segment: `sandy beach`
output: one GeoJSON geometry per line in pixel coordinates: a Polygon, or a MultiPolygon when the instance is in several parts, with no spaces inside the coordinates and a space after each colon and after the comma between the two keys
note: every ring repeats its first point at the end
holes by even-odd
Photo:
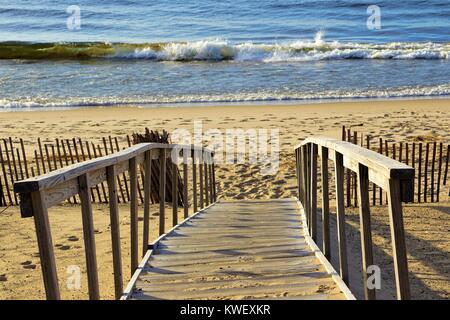
{"type": "MultiPolygon", "coordinates": [[[[279,129],[280,139],[280,169],[275,175],[261,176],[257,164],[220,165],[217,170],[218,192],[225,199],[287,198],[296,196],[295,159],[292,148],[308,136],[319,135],[340,139],[342,126],[363,125],[354,129],[366,135],[387,139],[392,142],[437,141],[447,145],[450,141],[450,100],[429,100],[362,101],[352,102],[294,105],[277,105],[144,108],[88,108],[58,111],[0,112],[0,137],[14,137],[23,138],[27,150],[33,150],[38,136],[45,142],[60,138],[70,138],[77,137],[97,143],[102,136],[117,136],[124,141],[126,135],[135,132],[142,132],[145,127],[155,130],[166,130],[170,133],[176,129],[193,130],[193,122],[202,120],[204,130],[213,129],[225,130],[230,128],[253,129],[279,129]]],[[[450,297],[450,206],[447,188],[441,191],[441,202],[434,204],[407,204],[404,211],[413,298],[440,299],[450,297]]],[[[32,219],[21,219],[18,207],[0,209],[0,299],[41,299],[45,298],[32,219]]],[[[62,295],[66,299],[87,299],[87,291],[80,210],[78,206],[67,204],[50,209],[50,215],[62,295]],[[81,290],[69,290],[65,284],[69,275],[66,268],[71,265],[78,265],[83,273],[81,290]]],[[[110,240],[108,206],[95,204],[93,208],[101,291],[102,298],[113,298],[111,244],[110,240]]],[[[386,208],[381,206],[373,208],[374,228],[375,258],[391,268],[389,227],[386,208]]],[[[128,223],[128,206],[121,205],[122,242],[125,280],[129,279],[128,223]]],[[[348,237],[355,246],[351,251],[356,252],[359,244],[357,209],[348,209],[348,221],[350,233],[348,237]]],[[[392,299],[393,287],[387,284],[392,274],[387,271],[383,297],[392,299]]],[[[152,239],[156,236],[157,225],[156,216],[152,215],[152,239]]],[[[359,268],[356,253],[354,263],[350,262],[350,267],[359,268]]],[[[351,279],[357,293],[359,279],[351,279]]]]}

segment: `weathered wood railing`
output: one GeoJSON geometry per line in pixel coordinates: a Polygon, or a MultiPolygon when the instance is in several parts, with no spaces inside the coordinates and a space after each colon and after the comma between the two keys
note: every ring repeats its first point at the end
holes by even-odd
{"type": "Polygon", "coordinates": [[[406,165],[377,153],[347,142],[323,137],[313,137],[305,140],[295,148],[297,177],[299,198],[304,207],[309,230],[313,239],[317,241],[317,227],[318,156],[321,156],[322,204],[322,235],[324,255],[330,260],[330,235],[329,184],[328,160],[334,160],[336,192],[336,211],[339,264],[340,274],[344,281],[348,283],[348,273],[345,222],[344,203],[344,167],[357,174],[362,260],[362,271],[364,278],[364,291],[366,299],[375,299],[375,289],[368,286],[367,282],[369,266],[373,265],[373,259],[370,215],[369,186],[369,180],[387,192],[395,276],[397,299],[409,299],[410,297],[406,248],[402,212],[402,201],[410,203],[413,199],[413,189],[414,169],[406,165]]]}
{"type": "Polygon", "coordinates": [[[79,195],[81,202],[82,220],[86,259],[89,295],[90,299],[100,299],[91,198],[90,188],[106,181],[108,186],[114,278],[116,298],[120,298],[123,290],[122,264],[120,239],[117,180],[118,175],[128,172],[130,181],[130,235],[131,275],[137,267],[139,261],[138,226],[138,195],[137,182],[139,171],[137,166],[142,165],[144,170],[143,237],[142,242],[143,256],[146,252],[149,244],[150,202],[151,188],[152,160],[159,161],[159,234],[165,234],[165,193],[168,186],[166,179],[166,162],[173,165],[172,203],[173,211],[172,220],[173,226],[178,223],[178,163],[182,156],[184,218],[189,216],[188,191],[189,158],[192,158],[192,184],[193,212],[217,200],[215,179],[214,156],[213,152],[202,147],[148,143],[141,143],[110,155],[79,163],[36,177],[14,183],[14,191],[19,194],[22,217],[34,217],[36,232],[47,299],[60,299],[60,293],[48,213],[48,208],[58,204],[75,195],[79,195]],[[166,161],[171,156],[172,162],[166,161]]]}

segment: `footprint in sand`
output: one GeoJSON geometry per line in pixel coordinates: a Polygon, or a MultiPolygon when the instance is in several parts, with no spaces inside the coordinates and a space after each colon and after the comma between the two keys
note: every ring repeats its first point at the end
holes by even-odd
{"type": "Polygon", "coordinates": [[[21,266],[22,264],[23,268],[28,269],[35,269],[36,267],[36,265],[31,262],[33,261],[28,260],[26,261],[21,263],[21,266]]]}
{"type": "Polygon", "coordinates": [[[57,247],[60,248],[58,249],[65,251],[70,249],[72,247],[68,245],[61,245],[57,247]]]}
{"type": "Polygon", "coordinates": [[[75,242],[79,240],[79,238],[75,236],[69,236],[68,239],[68,241],[75,242]]]}

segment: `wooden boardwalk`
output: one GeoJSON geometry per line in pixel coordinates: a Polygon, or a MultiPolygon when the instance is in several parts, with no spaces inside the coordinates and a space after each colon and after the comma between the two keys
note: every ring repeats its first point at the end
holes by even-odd
{"type": "Polygon", "coordinates": [[[344,181],[352,175],[356,175],[360,223],[362,270],[365,299],[376,299],[376,289],[368,284],[369,268],[374,265],[369,190],[369,182],[377,185],[387,196],[397,299],[410,299],[410,292],[407,257],[401,202],[411,202],[413,198],[415,169],[395,160],[353,144],[326,137],[309,137],[294,148],[298,200],[292,199],[217,201],[218,185],[216,181],[214,152],[201,146],[154,143],[140,143],[110,155],[82,162],[36,177],[16,182],[13,190],[19,195],[22,217],[34,217],[44,284],[47,299],[61,299],[48,209],[78,195],[81,207],[89,298],[95,300],[100,299],[100,292],[95,240],[94,217],[91,203],[95,188],[100,185],[109,196],[110,225],[115,295],[115,299],[260,299],[269,298],[292,299],[355,299],[345,284],[349,277],[347,250],[345,224],[344,181]],[[118,176],[129,175],[130,205],[130,265],[134,276],[123,291],[123,278],[118,196],[121,185],[118,176]],[[330,217],[329,161],[334,162],[337,238],[337,252],[332,253],[339,259],[339,275],[324,256],[331,256],[330,217]],[[159,203],[159,227],[160,237],[149,244],[150,204],[156,195],[159,203]],[[138,189],[139,174],[144,182],[142,229],[142,253],[144,257],[139,265],[139,212],[138,189]],[[165,235],[166,200],[171,202],[173,228],[165,235]],[[318,235],[318,223],[321,223],[323,254],[314,241],[318,235]],[[184,221],[178,225],[179,204],[183,206],[184,221]],[[321,211],[318,210],[319,180],[321,196],[321,211]],[[182,155],[182,166],[177,162],[182,155]]]}
{"type": "Polygon", "coordinates": [[[268,200],[219,201],[184,222],[157,241],[147,254],[124,294],[123,299],[306,299],[352,299],[353,296],[343,282],[312,241],[308,234],[300,207],[295,199],[275,199],[268,200]]]}

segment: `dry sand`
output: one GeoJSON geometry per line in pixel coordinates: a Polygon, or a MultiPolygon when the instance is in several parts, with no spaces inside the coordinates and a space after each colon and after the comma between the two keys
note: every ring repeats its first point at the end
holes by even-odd
{"type": "MultiPolygon", "coordinates": [[[[217,173],[220,194],[225,198],[272,198],[296,196],[294,160],[292,148],[308,136],[319,135],[340,138],[341,125],[365,124],[355,130],[395,141],[437,140],[450,143],[450,100],[413,100],[408,101],[383,101],[298,105],[279,105],[157,108],[153,109],[131,108],[96,108],[60,111],[14,112],[0,113],[0,137],[10,136],[23,138],[27,148],[34,149],[37,136],[45,140],[79,137],[97,143],[100,137],[109,135],[122,136],[141,130],[145,127],[160,130],[165,129],[170,132],[180,127],[192,131],[194,120],[203,120],[204,130],[215,128],[222,130],[229,128],[280,129],[281,169],[273,176],[262,176],[257,165],[244,164],[219,166],[217,173]]],[[[441,192],[441,202],[437,204],[405,205],[405,224],[411,274],[412,293],[414,298],[450,298],[450,204],[446,189],[441,192]]],[[[18,208],[11,207],[0,213],[0,299],[43,299],[44,295],[39,259],[32,219],[21,219],[18,208]]],[[[67,204],[50,209],[50,215],[60,282],[63,298],[86,299],[87,295],[80,209],[76,206],[67,204]],[[82,285],[80,290],[68,290],[66,284],[68,278],[67,269],[71,265],[78,265],[82,271],[82,285]]],[[[94,212],[101,293],[103,298],[113,298],[112,265],[108,208],[103,205],[94,205],[94,212]]],[[[375,207],[373,211],[375,234],[374,238],[376,262],[386,266],[383,273],[382,297],[390,298],[393,293],[392,286],[387,283],[392,279],[388,220],[385,207],[375,207]]],[[[358,249],[359,241],[357,229],[358,217],[354,209],[348,211],[348,241],[354,255],[349,266],[355,270],[351,285],[355,292],[360,292],[360,276],[356,271],[359,266],[358,249]]],[[[123,205],[121,212],[122,241],[125,281],[129,276],[129,260],[128,243],[129,235],[128,206],[123,205]]],[[[152,237],[156,236],[157,225],[156,216],[152,216],[152,237]]]]}

